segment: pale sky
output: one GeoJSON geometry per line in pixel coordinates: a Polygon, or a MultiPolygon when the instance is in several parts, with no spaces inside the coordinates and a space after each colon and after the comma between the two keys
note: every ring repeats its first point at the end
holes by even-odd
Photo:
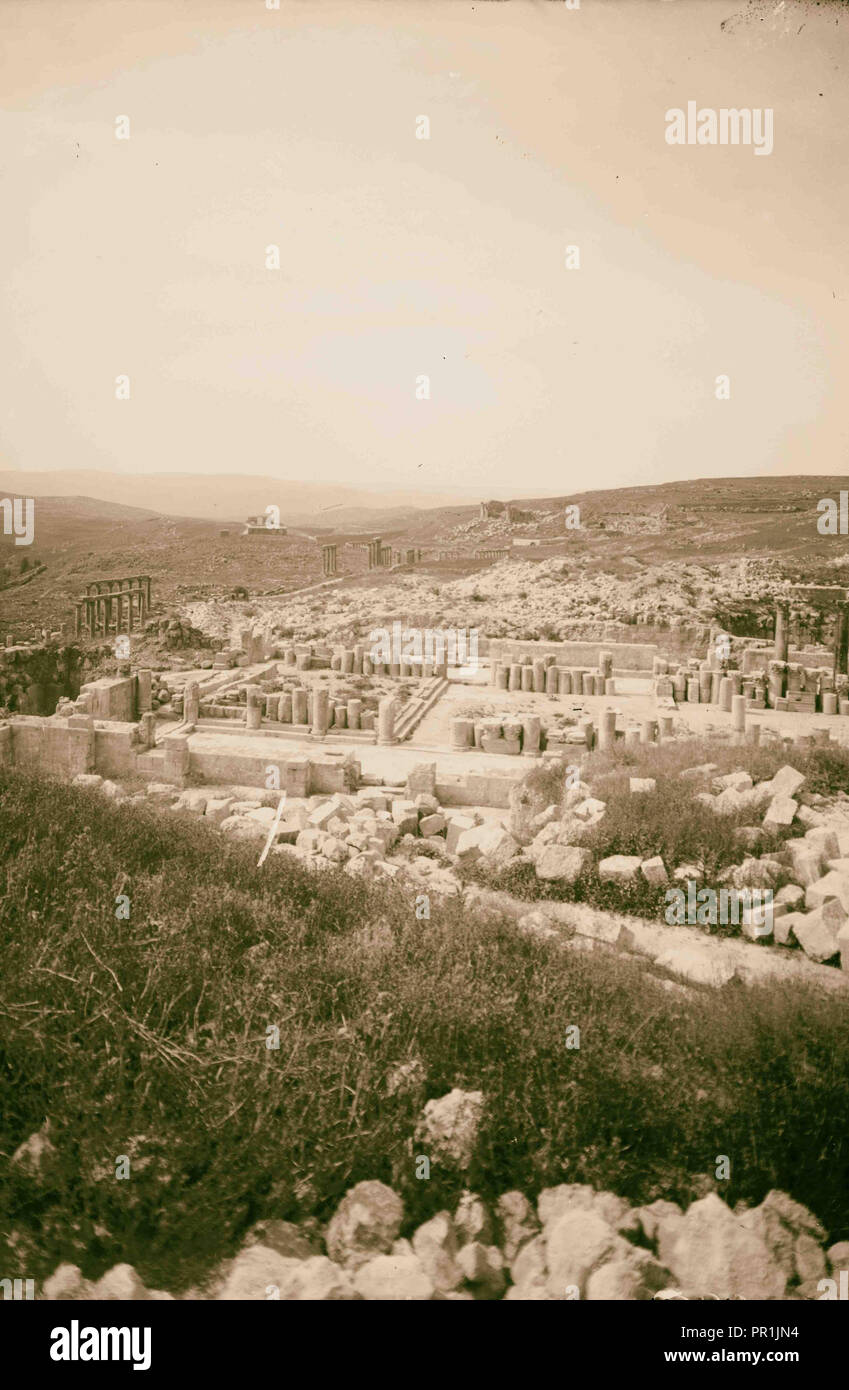
{"type": "Polygon", "coordinates": [[[283,0],[276,12],[259,0],[0,0],[0,141],[3,163],[0,469],[102,468],[119,472],[242,472],[371,488],[475,487],[518,496],[706,476],[846,473],[849,438],[849,176],[849,8],[727,0],[583,0],[577,12],[553,0],[483,4],[449,0],[283,0]],[[774,108],[774,150],[667,145],[665,112],[692,100],[701,106],[774,108]],[[131,400],[115,401],[115,376],[130,374],[131,400]],[[715,400],[715,377],[730,375],[731,400],[715,400]],[[581,270],[564,269],[568,244],[580,246],[581,270]],[[280,246],[281,270],[265,269],[267,245],[280,246]],[[431,399],[416,400],[417,376],[430,376],[431,399]],[[130,140],[114,138],[119,115],[130,117],[130,140]],[[418,116],[430,119],[430,140],[415,139],[418,116]]]}

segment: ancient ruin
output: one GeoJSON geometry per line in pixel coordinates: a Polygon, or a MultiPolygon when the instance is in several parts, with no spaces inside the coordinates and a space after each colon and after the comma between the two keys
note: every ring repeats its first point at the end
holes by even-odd
{"type": "Polygon", "coordinates": [[[78,600],[75,609],[75,634],[87,633],[91,637],[131,631],[143,624],[151,607],[151,581],[149,576],[135,576],[91,581],[86,587],[85,595],[78,600]]]}

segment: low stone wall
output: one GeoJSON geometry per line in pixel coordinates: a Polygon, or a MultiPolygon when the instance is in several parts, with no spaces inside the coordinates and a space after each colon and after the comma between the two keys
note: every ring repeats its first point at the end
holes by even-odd
{"type": "Polygon", "coordinates": [[[137,693],[138,681],[136,675],[125,677],[105,677],[81,686],[80,695],[87,697],[88,712],[97,719],[132,722],[137,712],[138,697],[137,693]]]}
{"type": "Polygon", "coordinates": [[[603,652],[610,653],[614,668],[630,671],[651,671],[659,649],[656,644],[620,642],[603,639],[596,641],[533,642],[512,639],[491,639],[488,644],[488,654],[491,662],[509,663],[522,663],[526,657],[532,660],[551,656],[558,666],[594,669],[600,667],[603,652]]]}
{"type": "Polygon", "coordinates": [[[91,718],[84,716],[42,718],[33,716],[20,716],[0,726],[0,766],[14,766],[51,776],[72,777],[80,773],[98,772],[107,776],[126,776],[133,774],[137,747],[137,725],[130,723],[111,723],[108,729],[97,727],[91,718]]]}

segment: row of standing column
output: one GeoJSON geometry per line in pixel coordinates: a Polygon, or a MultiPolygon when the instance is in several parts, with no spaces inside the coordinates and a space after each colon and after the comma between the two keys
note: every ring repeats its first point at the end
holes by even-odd
{"type": "Polygon", "coordinates": [[[144,591],[139,589],[129,590],[117,590],[110,593],[85,595],[77,604],[75,612],[75,632],[78,636],[83,628],[93,634],[101,631],[105,636],[111,629],[118,633],[125,628],[130,631],[143,622],[147,611],[144,591]]]}

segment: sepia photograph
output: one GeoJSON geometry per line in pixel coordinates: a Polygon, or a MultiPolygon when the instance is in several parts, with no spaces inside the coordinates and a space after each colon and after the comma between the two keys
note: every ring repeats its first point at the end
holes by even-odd
{"type": "Polygon", "coordinates": [[[808,1305],[849,1301],[849,13],[845,0],[0,0],[0,139],[4,193],[0,311],[0,1295],[9,1343],[42,1374],[215,1372],[278,1353],[290,1320],[249,1303],[562,1302],[571,1347],[595,1347],[596,1366],[659,1374],[698,1363],[807,1371],[845,1342],[846,1318],[808,1305]]]}

